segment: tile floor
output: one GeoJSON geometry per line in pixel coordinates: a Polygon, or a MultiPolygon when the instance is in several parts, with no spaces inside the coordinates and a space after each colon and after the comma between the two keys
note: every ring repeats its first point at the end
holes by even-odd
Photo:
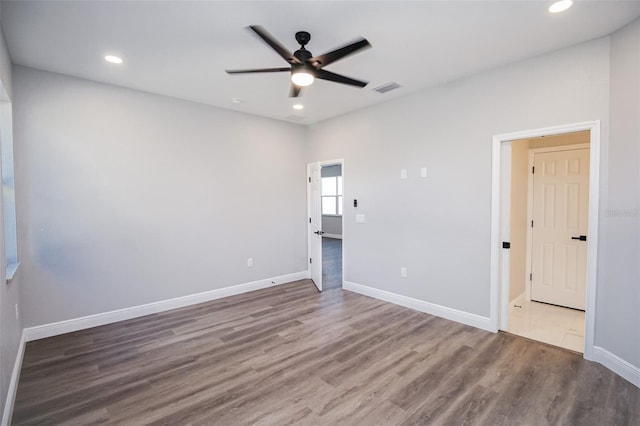
{"type": "Polygon", "coordinates": [[[513,301],[510,307],[508,331],[514,334],[579,352],[583,354],[584,346],[585,312],[527,300],[522,296],[513,301]],[[513,307],[518,304],[521,308],[513,307]]]}

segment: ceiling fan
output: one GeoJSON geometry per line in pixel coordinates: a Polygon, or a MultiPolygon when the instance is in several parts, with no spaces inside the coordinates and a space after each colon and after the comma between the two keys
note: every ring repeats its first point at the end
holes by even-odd
{"type": "Polygon", "coordinates": [[[315,78],[364,88],[369,83],[327,71],[322,68],[336,61],[371,46],[367,40],[363,38],[325,54],[313,57],[310,51],[305,49],[305,45],[309,42],[311,37],[307,31],[300,31],[295,34],[296,41],[302,46],[297,50],[293,54],[282,45],[270,34],[263,28],[259,26],[248,26],[286,61],[290,64],[290,67],[237,70],[225,70],[229,74],[259,73],[278,72],[291,72],[291,87],[289,97],[298,97],[302,88],[311,85],[315,78]]]}

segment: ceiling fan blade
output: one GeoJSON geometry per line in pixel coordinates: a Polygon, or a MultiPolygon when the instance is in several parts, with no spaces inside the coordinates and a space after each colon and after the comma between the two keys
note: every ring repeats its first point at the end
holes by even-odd
{"type": "Polygon", "coordinates": [[[372,46],[366,39],[362,38],[357,41],[343,47],[337,49],[333,51],[311,58],[307,62],[312,64],[315,68],[321,68],[347,56],[355,53],[362,49],[367,48],[372,46]]]}
{"type": "Polygon", "coordinates": [[[292,83],[291,86],[290,90],[289,97],[298,97],[301,91],[301,87],[298,86],[292,83]]]}
{"type": "Polygon", "coordinates": [[[266,30],[260,26],[248,26],[252,30],[260,37],[273,49],[284,59],[288,62],[292,64],[302,64],[299,60],[270,34],[266,30]]]}
{"type": "Polygon", "coordinates": [[[319,69],[315,71],[315,77],[319,79],[331,81],[339,83],[361,87],[365,87],[368,83],[363,81],[357,80],[341,75],[333,73],[323,69],[319,69]]]}
{"type": "Polygon", "coordinates": [[[253,73],[259,73],[280,72],[287,72],[291,71],[291,68],[286,67],[288,68],[272,68],[256,69],[234,70],[226,70],[226,73],[231,74],[253,73]]]}

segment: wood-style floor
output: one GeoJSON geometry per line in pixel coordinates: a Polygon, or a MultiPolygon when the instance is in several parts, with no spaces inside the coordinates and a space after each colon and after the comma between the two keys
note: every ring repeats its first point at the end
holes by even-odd
{"type": "Polygon", "coordinates": [[[322,240],[322,250],[323,263],[322,280],[323,290],[338,288],[342,288],[342,240],[333,238],[323,237],[322,240]]]}
{"type": "Polygon", "coordinates": [[[26,349],[13,418],[14,424],[233,425],[366,425],[635,425],[640,424],[640,390],[602,366],[582,359],[580,355],[502,333],[491,333],[339,289],[318,293],[311,281],[305,280],[225,299],[29,343],[26,349]]]}

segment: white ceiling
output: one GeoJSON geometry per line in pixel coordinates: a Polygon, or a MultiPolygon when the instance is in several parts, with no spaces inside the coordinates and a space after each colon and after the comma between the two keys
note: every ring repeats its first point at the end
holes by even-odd
{"type": "Polygon", "coordinates": [[[17,64],[175,97],[258,115],[308,124],[418,91],[451,80],[609,34],[640,16],[640,1],[576,1],[573,7],[562,14],[552,15],[546,10],[552,1],[291,1],[284,2],[210,1],[3,1],[1,19],[12,60],[17,64]],[[298,48],[293,35],[300,30],[310,31],[312,38],[307,47],[315,56],[364,36],[374,47],[327,66],[328,70],[371,82],[366,88],[360,89],[318,80],[302,94],[305,110],[299,113],[292,110],[294,101],[288,97],[289,77],[287,73],[229,76],[224,69],[279,67],[288,65],[260,39],[244,27],[255,24],[263,26],[293,52],[298,48]],[[386,94],[374,93],[373,88],[391,81],[399,83],[402,87],[386,94]],[[105,63],[103,56],[109,53],[121,55],[126,61],[120,66],[105,63]],[[232,98],[243,99],[241,104],[232,103],[232,98]]]}

